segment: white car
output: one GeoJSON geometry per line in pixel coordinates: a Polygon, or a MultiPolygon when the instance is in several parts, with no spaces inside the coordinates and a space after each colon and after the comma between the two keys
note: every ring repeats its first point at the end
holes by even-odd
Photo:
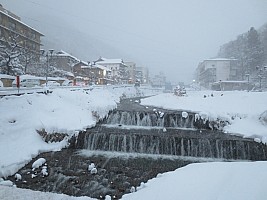
{"type": "Polygon", "coordinates": [[[42,86],[46,86],[50,87],[49,86],[51,87],[52,86],[56,87],[61,86],[59,85],[61,84],[56,81],[48,81],[47,80],[47,86],[46,84],[46,83],[42,84],[42,86]]]}
{"type": "MultiPolygon", "coordinates": [[[[31,87],[40,86],[40,80],[36,79],[23,79],[21,80],[20,81],[20,87],[31,87]]],[[[12,83],[12,86],[15,87],[17,86],[16,81],[15,79],[12,83]]]]}
{"type": "Polygon", "coordinates": [[[72,86],[73,84],[73,82],[69,80],[65,80],[62,84],[62,86],[72,86]]]}

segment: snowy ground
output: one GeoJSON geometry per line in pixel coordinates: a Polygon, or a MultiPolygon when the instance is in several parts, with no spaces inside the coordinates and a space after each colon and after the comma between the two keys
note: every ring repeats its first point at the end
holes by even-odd
{"type": "MultiPolygon", "coordinates": [[[[60,149],[68,144],[65,142],[46,144],[36,132],[36,130],[44,129],[50,133],[56,132],[74,134],[78,131],[95,125],[97,118],[105,116],[110,109],[114,109],[119,98],[123,93],[128,96],[141,95],[149,95],[159,91],[143,90],[137,90],[132,87],[124,87],[110,88],[96,88],[91,91],[62,89],[55,90],[50,94],[33,94],[0,98],[0,177],[5,177],[14,173],[41,152],[60,149]]],[[[264,187],[267,183],[267,162],[255,162],[221,163],[211,163],[193,164],[162,175],[142,185],[137,192],[124,196],[123,199],[229,199],[267,199],[267,191],[264,187]]],[[[267,142],[267,127],[263,120],[259,119],[263,112],[267,110],[267,93],[237,92],[213,92],[213,98],[210,91],[199,91],[195,92],[188,92],[188,97],[178,97],[171,94],[162,94],[142,100],[142,104],[166,108],[179,109],[186,111],[201,111],[201,116],[214,119],[219,118],[229,120],[230,125],[224,128],[225,132],[239,133],[247,137],[255,137],[259,141],[267,142]]],[[[43,193],[3,186],[3,180],[0,179],[0,199],[73,199],[73,197],[48,193],[43,193]]],[[[80,199],[91,199],[86,197],[80,199]]]]}
{"type": "Polygon", "coordinates": [[[226,120],[230,123],[228,126],[224,127],[224,132],[255,138],[256,141],[261,141],[267,144],[267,121],[260,120],[261,116],[265,116],[265,120],[267,120],[267,92],[255,92],[233,91],[216,92],[212,91],[188,91],[187,96],[179,97],[169,93],[159,95],[141,100],[141,104],[151,106],[155,106],[170,109],[177,109],[187,111],[199,112],[201,117],[207,118],[211,120],[221,119],[226,120]],[[203,98],[205,94],[207,98],[203,98]]]}

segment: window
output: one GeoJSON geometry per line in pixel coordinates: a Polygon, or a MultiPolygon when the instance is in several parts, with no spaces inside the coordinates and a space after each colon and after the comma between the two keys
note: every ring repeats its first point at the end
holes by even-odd
{"type": "Polygon", "coordinates": [[[9,23],[9,27],[11,30],[15,30],[16,28],[16,24],[14,22],[10,21],[9,23]]]}

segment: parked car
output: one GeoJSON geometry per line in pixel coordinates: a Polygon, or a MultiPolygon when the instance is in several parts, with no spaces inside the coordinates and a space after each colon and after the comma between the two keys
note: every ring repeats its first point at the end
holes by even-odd
{"type": "MultiPolygon", "coordinates": [[[[31,87],[40,86],[40,80],[36,79],[23,79],[21,80],[20,81],[20,87],[31,87]]],[[[16,81],[15,79],[12,83],[12,86],[15,87],[17,86],[16,81]]]]}
{"type": "Polygon", "coordinates": [[[62,86],[72,86],[73,84],[73,82],[69,80],[65,80],[62,84],[62,86]]]}
{"type": "MultiPolygon", "coordinates": [[[[54,86],[55,87],[61,86],[59,85],[61,84],[56,81],[48,81],[47,84],[48,87],[54,86]]],[[[42,86],[46,86],[46,83],[45,83],[43,84],[42,85],[42,86]]]]}

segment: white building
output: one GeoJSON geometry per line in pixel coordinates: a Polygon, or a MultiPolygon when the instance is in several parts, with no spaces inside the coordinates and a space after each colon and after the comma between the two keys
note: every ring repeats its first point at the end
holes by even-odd
{"type": "Polygon", "coordinates": [[[207,88],[210,88],[211,84],[215,82],[224,81],[230,81],[237,80],[237,59],[216,58],[214,59],[207,59],[200,63],[199,63],[198,67],[196,71],[196,78],[197,82],[199,82],[201,86],[203,86],[207,88]]]}
{"type": "Polygon", "coordinates": [[[127,72],[128,74],[127,68],[128,66],[124,64],[123,60],[121,59],[108,59],[100,57],[95,63],[103,66],[107,68],[111,71],[109,79],[113,79],[114,83],[114,84],[119,83],[128,83],[128,77],[127,72]]]}

